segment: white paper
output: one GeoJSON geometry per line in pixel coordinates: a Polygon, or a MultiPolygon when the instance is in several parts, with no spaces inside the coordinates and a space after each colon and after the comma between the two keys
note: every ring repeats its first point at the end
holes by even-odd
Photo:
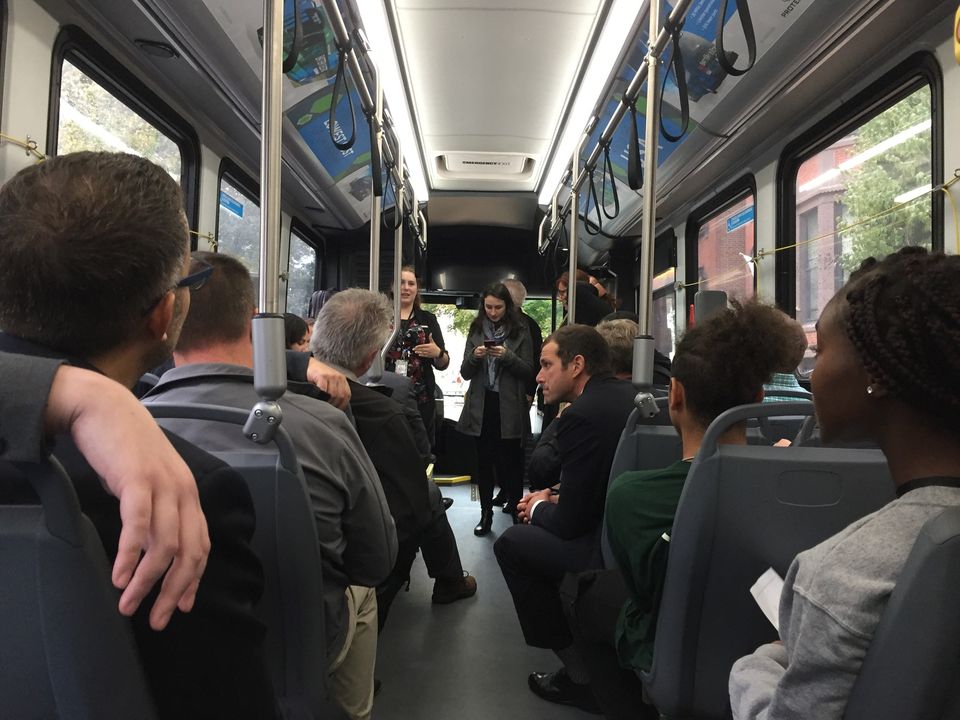
{"type": "Polygon", "coordinates": [[[784,582],[777,572],[769,567],[758,579],[750,589],[751,594],[766,617],[779,632],[779,605],[784,582]]]}

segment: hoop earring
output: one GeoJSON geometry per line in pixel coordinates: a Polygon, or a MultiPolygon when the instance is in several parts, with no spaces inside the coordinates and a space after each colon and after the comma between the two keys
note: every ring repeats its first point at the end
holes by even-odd
{"type": "Polygon", "coordinates": [[[872,395],[874,392],[874,388],[872,385],[868,385],[866,389],[866,391],[868,395],[872,395]]]}

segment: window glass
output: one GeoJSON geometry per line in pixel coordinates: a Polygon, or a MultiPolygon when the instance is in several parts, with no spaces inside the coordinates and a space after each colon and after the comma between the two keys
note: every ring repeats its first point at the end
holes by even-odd
{"type": "Polygon", "coordinates": [[[309,310],[309,304],[311,296],[314,291],[317,265],[317,250],[309,244],[295,231],[291,229],[287,271],[288,275],[287,284],[287,312],[302,316],[306,316],[309,310]]]}
{"type": "Polygon", "coordinates": [[[181,151],[177,143],[68,60],[62,62],[57,139],[57,153],[62,154],[83,150],[125,152],[147,158],[163,167],[179,182],[181,178],[183,160],[181,151]]]}
{"type": "Polygon", "coordinates": [[[748,192],[701,222],[699,228],[697,246],[697,258],[700,283],[697,290],[723,290],[731,298],[742,300],[752,297],[754,293],[754,266],[752,259],[755,254],[756,241],[755,234],[755,198],[753,192],[748,192]]]}
{"type": "MultiPolygon", "coordinates": [[[[811,344],[814,336],[813,326],[824,306],[866,257],[880,258],[906,245],[932,246],[932,207],[928,196],[932,183],[932,111],[930,86],[924,86],[807,159],[799,166],[794,182],[796,205],[796,317],[806,327],[811,344]]],[[[809,350],[800,371],[808,371],[814,363],[809,350]]]]}
{"type": "Polygon", "coordinates": [[[218,251],[237,257],[244,263],[256,282],[259,276],[260,232],[260,209],[258,203],[251,199],[230,182],[227,176],[222,176],[220,183],[217,233],[218,251]]]}
{"type": "Polygon", "coordinates": [[[656,349],[672,359],[676,342],[676,308],[675,285],[675,269],[671,268],[666,271],[655,276],[652,287],[652,311],[653,333],[656,349]]]}

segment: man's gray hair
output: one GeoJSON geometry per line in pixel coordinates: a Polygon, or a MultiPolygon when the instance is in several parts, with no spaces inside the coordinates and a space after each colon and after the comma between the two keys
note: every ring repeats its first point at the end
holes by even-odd
{"type": "Polygon", "coordinates": [[[612,369],[615,374],[632,373],[634,338],[638,335],[639,327],[637,323],[629,319],[602,320],[596,327],[597,332],[604,338],[610,348],[612,369]]]}
{"type": "Polygon", "coordinates": [[[526,299],[527,295],[527,291],[523,283],[519,280],[512,278],[507,278],[502,281],[502,284],[505,285],[513,300],[519,310],[526,299]]]}
{"type": "Polygon", "coordinates": [[[337,293],[327,300],[316,319],[310,343],[310,350],[318,360],[336,365],[354,371],[361,367],[372,350],[381,348],[389,334],[393,318],[392,305],[385,295],[358,288],[353,288],[337,293]]]}

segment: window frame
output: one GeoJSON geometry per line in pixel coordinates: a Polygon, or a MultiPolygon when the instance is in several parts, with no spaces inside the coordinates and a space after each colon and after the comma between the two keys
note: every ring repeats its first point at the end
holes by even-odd
{"type": "MultiPolygon", "coordinates": [[[[174,142],[180,150],[182,162],[180,184],[184,197],[184,205],[190,228],[196,231],[199,211],[200,149],[199,137],[191,124],[125,66],[78,26],[68,25],[60,29],[53,47],[46,142],[48,154],[55,156],[57,152],[63,61],[67,60],[102,87],[140,117],[174,142]]],[[[191,248],[196,248],[196,237],[191,233],[191,248]]]]}
{"type": "MultiPolygon", "coordinates": [[[[754,251],[756,252],[758,214],[757,209],[757,189],[755,177],[752,173],[747,173],[731,183],[718,193],[694,209],[687,217],[685,228],[684,293],[684,313],[692,303],[700,285],[690,285],[699,281],[699,232],[704,223],[721,212],[743,195],[753,194],[754,202],[754,226],[755,244],[754,251]]],[[[757,292],[756,273],[753,277],[753,291],[755,297],[757,292]]]]}
{"type": "MultiPolygon", "coordinates": [[[[796,176],[802,164],[854,130],[881,114],[924,86],[929,86],[931,98],[931,183],[934,188],[943,183],[943,84],[941,67],[932,53],[921,51],[910,56],[785,146],[778,163],[776,183],[777,197],[775,275],[776,281],[775,298],[778,305],[792,317],[796,317],[797,277],[797,256],[796,241],[796,176]]],[[[930,194],[932,220],[931,237],[933,251],[942,251],[944,246],[943,195],[937,192],[930,194]]]]}
{"type": "Polygon", "coordinates": [[[288,251],[285,270],[286,278],[284,298],[284,307],[288,307],[289,280],[293,233],[294,233],[317,253],[314,271],[314,292],[318,289],[323,289],[317,287],[321,282],[323,271],[323,265],[325,261],[325,245],[323,237],[318,234],[305,223],[295,216],[291,220],[287,247],[288,251]]]}
{"type": "Polygon", "coordinates": [[[219,233],[220,207],[220,195],[223,178],[227,177],[232,185],[243,194],[246,198],[260,207],[260,190],[259,183],[255,180],[233,160],[226,156],[222,156],[218,170],[216,192],[216,208],[214,224],[215,252],[220,252],[219,233]]]}

